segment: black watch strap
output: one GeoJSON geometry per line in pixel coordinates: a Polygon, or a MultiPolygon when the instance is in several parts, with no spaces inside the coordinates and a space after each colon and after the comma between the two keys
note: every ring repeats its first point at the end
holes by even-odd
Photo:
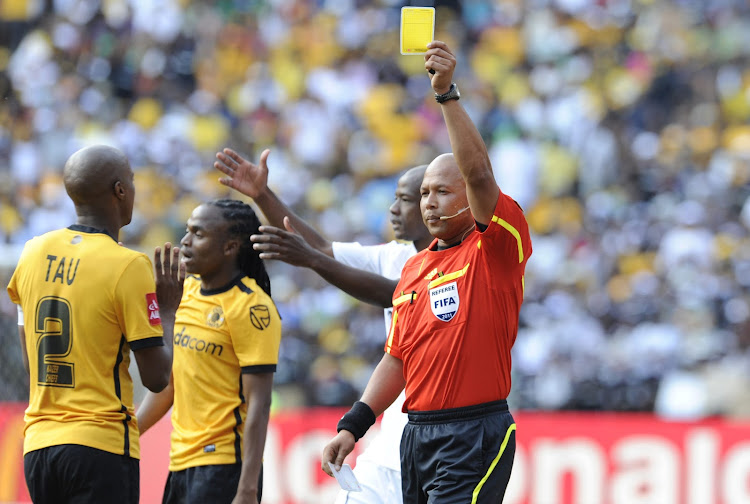
{"type": "Polygon", "coordinates": [[[458,100],[460,97],[460,93],[456,84],[452,82],[449,91],[443,94],[439,94],[435,93],[435,98],[436,102],[441,104],[445,102],[453,99],[458,100]]]}

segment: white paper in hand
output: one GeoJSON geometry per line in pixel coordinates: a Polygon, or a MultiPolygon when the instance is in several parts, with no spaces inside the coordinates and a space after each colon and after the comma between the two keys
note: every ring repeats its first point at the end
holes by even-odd
{"type": "Polygon", "coordinates": [[[343,464],[340,471],[337,471],[333,463],[328,462],[329,467],[340,486],[344,490],[358,492],[363,491],[357,480],[349,464],[343,464]]]}

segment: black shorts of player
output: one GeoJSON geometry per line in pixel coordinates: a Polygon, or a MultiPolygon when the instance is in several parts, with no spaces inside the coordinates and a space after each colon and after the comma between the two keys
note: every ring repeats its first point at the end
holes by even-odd
{"type": "Polygon", "coordinates": [[[511,474],[516,445],[514,420],[508,409],[507,402],[503,400],[466,407],[445,410],[408,413],[409,421],[404,430],[401,445],[403,503],[424,504],[436,502],[442,504],[497,504],[502,502],[511,474]]]}
{"type": "Polygon", "coordinates": [[[24,457],[24,472],[31,499],[34,504],[78,504],[102,502],[117,504],[139,504],[139,461],[126,455],[119,455],[86,446],[67,444],[44,448],[27,453],[24,457]]]}
{"type": "MultiPolygon", "coordinates": [[[[241,463],[233,464],[199,466],[169,473],[165,488],[162,504],[203,504],[207,503],[216,504],[231,504],[236,494],[241,474],[241,463]]],[[[261,503],[263,474],[263,467],[261,467],[258,484],[257,502],[261,503]]]]}

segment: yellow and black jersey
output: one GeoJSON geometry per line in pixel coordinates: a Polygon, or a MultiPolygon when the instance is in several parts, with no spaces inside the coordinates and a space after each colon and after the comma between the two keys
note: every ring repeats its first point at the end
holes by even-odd
{"type": "Polygon", "coordinates": [[[78,444],[139,459],[138,431],[133,408],[133,383],[128,371],[130,351],[164,344],[151,262],[146,255],[121,246],[109,235],[90,227],[76,225],[42,235],[27,242],[7,289],[11,300],[23,308],[25,339],[30,368],[30,395],[25,417],[24,453],[46,447],[64,444],[78,444]]]}
{"type": "Polygon", "coordinates": [[[281,321],[272,299],[249,277],[238,278],[225,288],[203,291],[199,277],[189,276],[185,282],[182,300],[176,315],[173,364],[174,402],[172,416],[173,430],[171,440],[170,471],[178,471],[189,467],[237,463],[241,461],[243,427],[247,409],[242,392],[242,373],[275,373],[281,336],[281,321]]]}

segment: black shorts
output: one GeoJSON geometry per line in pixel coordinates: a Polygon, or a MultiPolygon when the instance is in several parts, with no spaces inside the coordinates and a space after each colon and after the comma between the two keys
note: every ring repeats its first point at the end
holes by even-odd
{"type": "Polygon", "coordinates": [[[508,410],[505,400],[461,408],[423,412],[409,412],[409,421],[404,430],[401,445],[403,503],[424,504],[436,502],[442,504],[497,504],[502,502],[510,477],[516,446],[514,419],[508,410]]]}
{"type": "Polygon", "coordinates": [[[119,455],[86,446],[68,444],[49,447],[29,452],[24,457],[24,472],[31,499],[34,504],[83,504],[101,502],[116,504],[139,504],[139,461],[126,455],[119,455]]]}
{"type": "MultiPolygon", "coordinates": [[[[217,504],[231,504],[236,494],[240,478],[242,464],[226,464],[191,467],[180,471],[170,472],[166,484],[162,504],[202,504],[206,503],[217,504]]],[[[258,501],[260,504],[262,492],[263,470],[262,465],[258,483],[258,501]]]]}

